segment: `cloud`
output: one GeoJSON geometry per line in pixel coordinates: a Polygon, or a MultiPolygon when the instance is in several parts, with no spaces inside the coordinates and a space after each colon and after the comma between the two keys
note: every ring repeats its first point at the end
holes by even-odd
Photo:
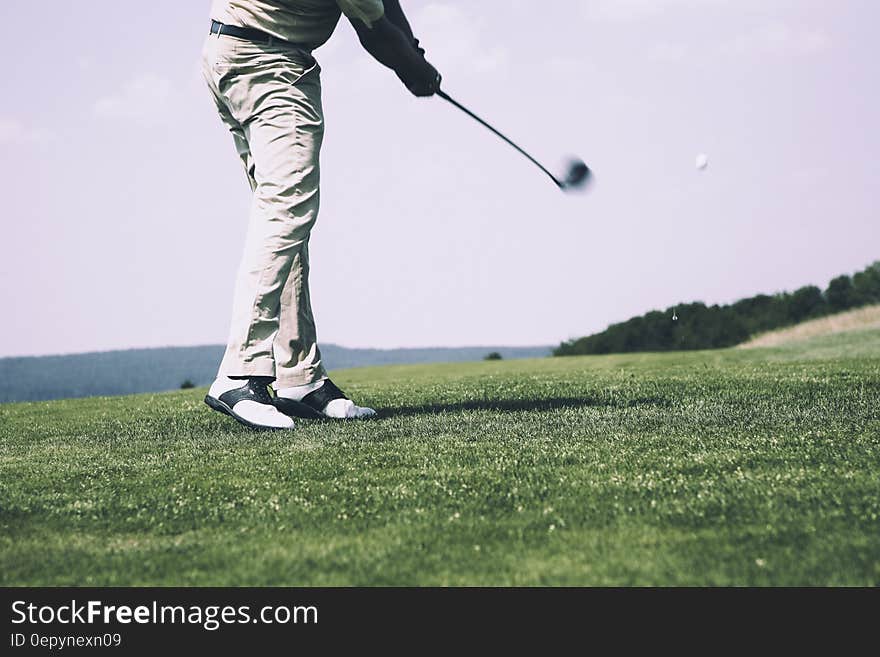
{"type": "Polygon", "coordinates": [[[47,130],[41,127],[30,127],[15,119],[10,118],[0,117],[0,144],[28,144],[45,143],[51,140],[52,134],[47,130]]]}
{"type": "Polygon", "coordinates": [[[812,28],[791,26],[783,23],[774,23],[759,27],[746,33],[740,35],[722,47],[722,52],[733,55],[778,55],[791,56],[808,55],[827,50],[831,44],[831,39],[824,31],[812,28]]]}
{"type": "Polygon", "coordinates": [[[664,42],[656,45],[649,50],[648,57],[650,61],[662,63],[674,63],[683,60],[687,55],[689,51],[689,47],[685,44],[664,42]]]}
{"type": "Polygon", "coordinates": [[[506,68],[509,61],[509,52],[505,47],[496,46],[476,55],[473,64],[474,70],[479,73],[489,73],[506,68]]]}
{"type": "Polygon", "coordinates": [[[156,123],[167,119],[170,115],[173,87],[169,79],[153,74],[144,74],[129,81],[116,93],[100,98],[94,103],[93,110],[96,116],[107,119],[121,119],[144,123],[156,123]]]}
{"type": "Polygon", "coordinates": [[[729,0],[584,0],[581,6],[583,16],[590,20],[618,22],[637,21],[647,19],[674,9],[680,9],[695,10],[729,4],[729,0]]]}
{"type": "Polygon", "coordinates": [[[432,2],[423,7],[416,15],[413,21],[413,28],[417,34],[431,35],[425,37],[422,44],[427,50],[426,56],[428,60],[436,63],[441,70],[471,71],[480,74],[490,74],[505,70],[509,66],[510,53],[505,45],[487,43],[486,35],[492,33],[475,17],[469,14],[459,6],[436,2],[432,2]]]}

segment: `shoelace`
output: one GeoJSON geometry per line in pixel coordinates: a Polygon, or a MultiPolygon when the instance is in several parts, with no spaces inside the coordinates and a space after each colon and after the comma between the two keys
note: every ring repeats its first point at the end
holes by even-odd
{"type": "Polygon", "coordinates": [[[268,391],[269,380],[262,378],[249,378],[246,385],[253,395],[255,401],[265,404],[272,404],[273,400],[268,391]]]}

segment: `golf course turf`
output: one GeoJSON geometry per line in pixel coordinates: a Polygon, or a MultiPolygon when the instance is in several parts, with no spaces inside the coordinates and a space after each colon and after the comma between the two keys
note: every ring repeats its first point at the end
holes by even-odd
{"type": "Polygon", "coordinates": [[[379,420],[343,422],[301,421],[293,432],[255,432],[204,406],[204,389],[135,396],[0,405],[0,585],[880,585],[880,329],[820,337],[771,348],[580,357],[358,369],[335,372],[333,378],[355,401],[380,409],[379,420]]]}

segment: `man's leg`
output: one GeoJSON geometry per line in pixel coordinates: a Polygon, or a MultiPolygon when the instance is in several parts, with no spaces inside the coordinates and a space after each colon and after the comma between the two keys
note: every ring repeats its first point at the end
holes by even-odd
{"type": "Polygon", "coordinates": [[[220,373],[226,376],[276,376],[275,343],[282,325],[292,337],[279,342],[297,346],[302,353],[282,353],[283,362],[297,365],[298,377],[290,382],[305,383],[325,376],[316,347],[314,327],[307,291],[307,247],[310,231],[318,215],[318,158],[323,132],[318,70],[313,60],[305,53],[236,42],[234,53],[221,63],[215,84],[233,119],[240,125],[253,164],[251,169],[254,191],[244,254],[239,270],[234,298],[232,326],[220,373]],[[282,308],[289,297],[291,313],[282,308]]]}
{"type": "Polygon", "coordinates": [[[305,54],[238,42],[230,52],[216,56],[217,65],[210,67],[209,84],[233,133],[254,190],[245,254],[239,271],[230,336],[218,378],[228,386],[237,378],[276,377],[275,387],[284,398],[312,403],[320,417],[362,417],[374,414],[373,410],[357,407],[329,382],[321,361],[308,289],[308,239],[317,215],[320,200],[318,158],[323,135],[323,121],[317,63],[305,54]]]}
{"type": "MultiPolygon", "coordinates": [[[[217,37],[207,41],[204,52],[205,76],[223,121],[228,125],[248,175],[253,194],[246,244],[237,280],[230,337],[217,380],[213,384],[205,402],[249,425],[289,428],[293,423],[277,411],[265,388],[275,374],[274,342],[280,326],[296,319],[306,327],[292,331],[311,347],[316,340],[308,302],[302,312],[282,318],[281,303],[288,284],[308,279],[300,271],[307,258],[308,237],[318,212],[318,158],[323,132],[318,66],[308,54],[217,37]]],[[[315,353],[316,366],[310,367],[315,378],[324,376],[319,354],[315,353]]],[[[299,357],[294,360],[308,368],[307,358],[299,357]]],[[[292,295],[301,299],[301,290],[292,295]]]]}
{"type": "Polygon", "coordinates": [[[307,241],[294,257],[288,278],[281,296],[280,325],[273,345],[276,367],[276,380],[274,385],[276,389],[312,384],[326,378],[326,373],[321,360],[320,350],[317,344],[317,334],[311,306],[309,287],[309,256],[307,241]]]}

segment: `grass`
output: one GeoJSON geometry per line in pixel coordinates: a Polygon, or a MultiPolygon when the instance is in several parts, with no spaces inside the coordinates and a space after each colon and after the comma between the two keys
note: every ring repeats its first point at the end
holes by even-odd
{"type": "Polygon", "coordinates": [[[205,389],[139,396],[0,405],[0,585],[880,585],[880,330],[865,330],[762,349],[583,357],[347,370],[333,376],[354,398],[383,410],[381,420],[348,423],[302,422],[293,433],[252,432],[209,410],[201,401],[205,389]]]}
{"type": "Polygon", "coordinates": [[[766,332],[755,337],[739,346],[743,348],[766,347],[778,346],[822,336],[853,331],[860,331],[868,329],[880,329],[880,304],[875,304],[803,322],[793,326],[766,332]]]}

